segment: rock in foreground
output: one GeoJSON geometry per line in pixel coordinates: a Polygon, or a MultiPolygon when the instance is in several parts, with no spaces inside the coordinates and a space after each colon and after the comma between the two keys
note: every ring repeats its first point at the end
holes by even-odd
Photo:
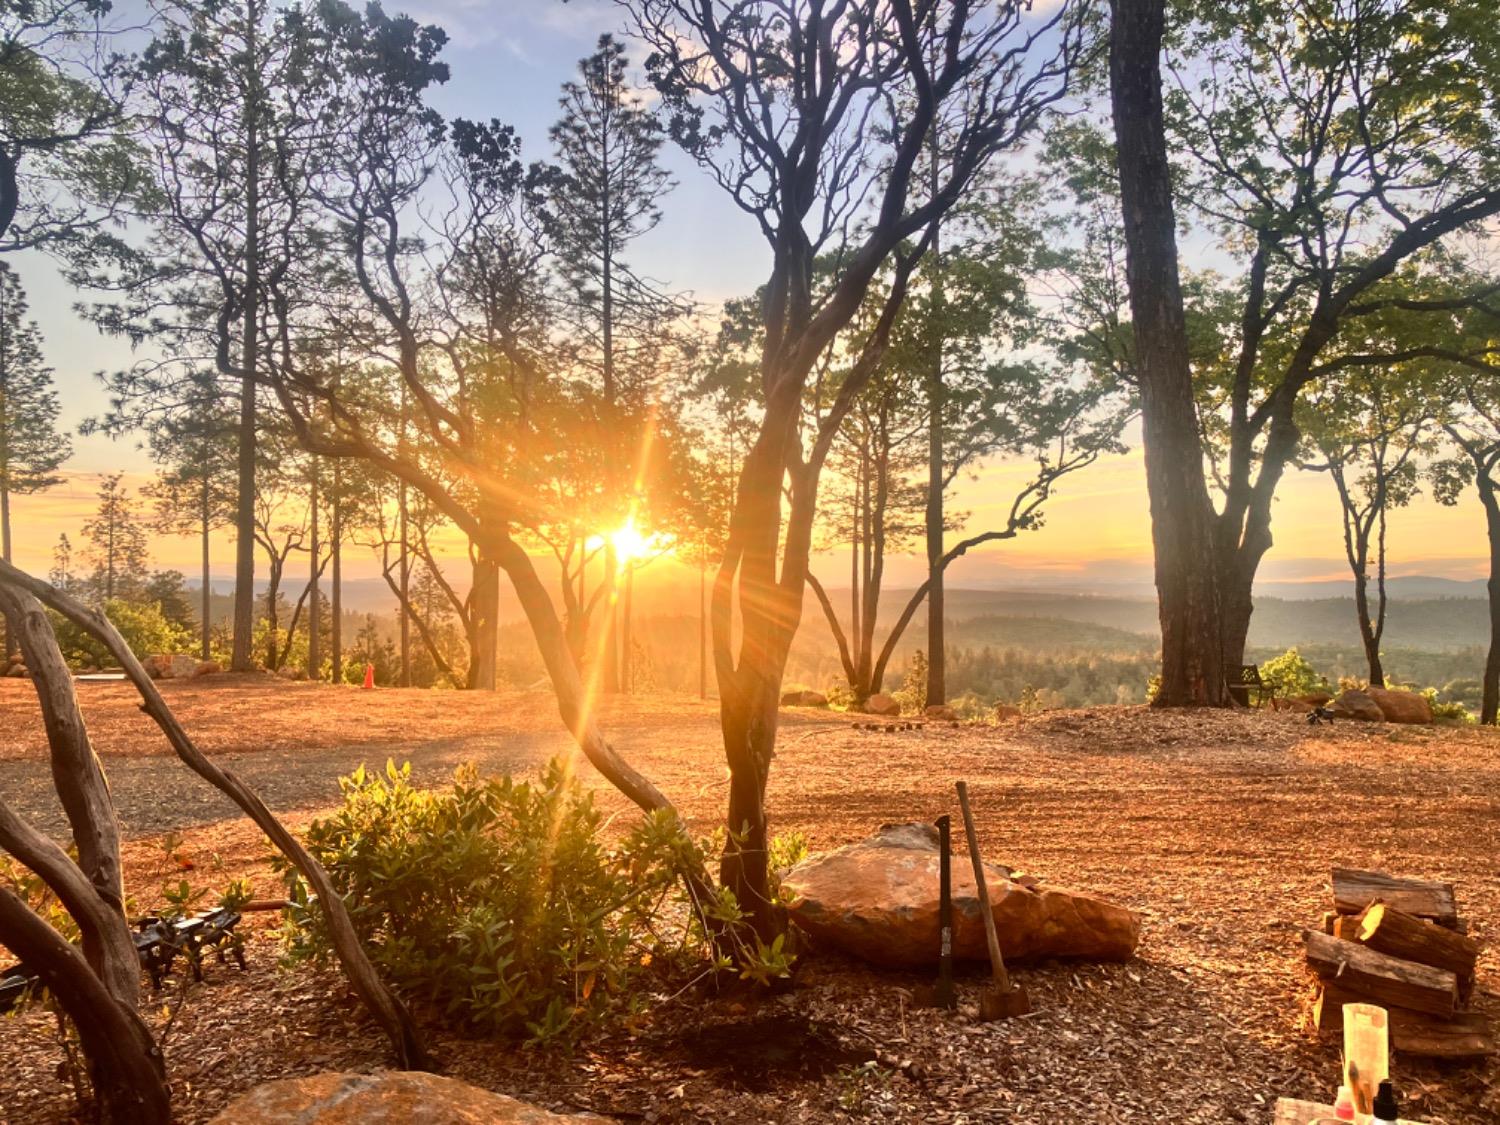
{"type": "Polygon", "coordinates": [[[890,695],[883,693],[874,693],[865,701],[863,709],[866,713],[884,717],[898,717],[901,713],[901,705],[890,695]]]}
{"type": "MultiPolygon", "coordinates": [[[[938,955],[939,858],[937,829],[929,824],[886,825],[872,838],[804,860],[787,874],[782,885],[792,894],[791,915],[798,925],[816,938],[871,963],[898,969],[934,966],[938,955]]],[[[987,882],[1005,959],[1032,960],[1052,957],[1115,961],[1130,959],[1139,943],[1140,919],[1136,913],[1105,900],[1058,887],[1012,881],[1009,869],[987,866],[987,882]]],[[[959,834],[952,865],[955,924],[954,953],[960,959],[984,961],[988,955],[972,867],[959,834]]]]}
{"type": "Polygon", "coordinates": [[[211,1125],[360,1125],[546,1125],[553,1122],[604,1122],[608,1119],[591,1114],[561,1115],[452,1079],[426,1073],[393,1071],[364,1074],[331,1072],[264,1083],[238,1098],[212,1119],[211,1125]]]}

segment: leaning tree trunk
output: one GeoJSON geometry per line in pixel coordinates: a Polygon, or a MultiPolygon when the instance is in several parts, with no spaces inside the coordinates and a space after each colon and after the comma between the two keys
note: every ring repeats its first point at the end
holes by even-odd
{"type": "Polygon", "coordinates": [[[1489,574],[1487,586],[1490,632],[1489,646],[1483,676],[1480,722],[1489,725],[1495,724],[1500,716],[1500,499],[1495,485],[1482,468],[1476,476],[1476,481],[1485,512],[1489,550],[1489,574]]]}
{"type": "Polygon", "coordinates": [[[1160,57],[1165,18],[1164,0],[1112,0],[1110,75],[1127,255],[1127,268],[1142,411],[1143,437],[1162,636],[1162,670],[1157,705],[1226,704],[1219,597],[1214,566],[1214,512],[1203,470],[1203,453],[1188,353],[1184,308],[1178,271],[1174,207],[1162,108],[1160,57]]]}
{"type": "Polygon", "coordinates": [[[34,596],[8,587],[0,587],[0,609],[16,636],[31,672],[47,735],[54,788],[69,824],[78,856],[76,865],[55,843],[8,812],[0,801],[0,844],[38,874],[59,897],[79,925],[85,957],[104,984],[120,1002],[133,1008],[139,999],[139,964],[126,920],[118,822],[101,765],[92,748],[67,667],[46,614],[34,596]]]}
{"type": "Polygon", "coordinates": [[[140,1125],[171,1122],[172,1114],[162,1055],[145,1024],[134,1009],[114,998],[76,949],[7,888],[0,888],[0,941],[36,974],[77,1028],[101,1122],[107,1125],[140,1125]]]}
{"type": "Polygon", "coordinates": [[[234,774],[217,766],[198,749],[163,699],[155,683],[109,619],[47,583],[0,562],[0,584],[29,593],[103,643],[142,696],[142,710],[157,723],[180,760],[194,772],[227,796],[255,823],[307,881],[317,896],[335,952],[355,994],[363,1001],[391,1042],[399,1065],[405,1068],[424,1068],[428,1061],[410,1014],[395,995],[387,989],[365,953],[342,898],[325,871],[267,807],[258,795],[234,774]]]}

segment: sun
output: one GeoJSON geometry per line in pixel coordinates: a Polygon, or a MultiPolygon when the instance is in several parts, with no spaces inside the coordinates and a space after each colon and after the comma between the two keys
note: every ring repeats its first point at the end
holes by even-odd
{"type": "Polygon", "coordinates": [[[654,537],[643,536],[632,519],[610,534],[609,540],[616,556],[621,564],[626,564],[644,557],[652,552],[654,537]]]}

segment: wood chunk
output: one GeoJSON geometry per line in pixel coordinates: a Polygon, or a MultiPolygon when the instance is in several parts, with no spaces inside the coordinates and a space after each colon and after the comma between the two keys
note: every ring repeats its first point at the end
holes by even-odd
{"type": "Polygon", "coordinates": [[[1466,981],[1472,983],[1479,950],[1479,944],[1473,939],[1399,910],[1382,901],[1372,904],[1354,919],[1356,932],[1353,939],[1381,953],[1454,972],[1463,990],[1466,981]]]}
{"type": "Polygon", "coordinates": [[[1332,879],[1335,910],[1341,914],[1358,914],[1372,903],[1378,900],[1416,917],[1433,920],[1451,929],[1457,928],[1458,918],[1453,884],[1392,877],[1386,873],[1342,868],[1333,868],[1332,879]]]}
{"type": "Polygon", "coordinates": [[[1357,941],[1360,930],[1358,915],[1337,915],[1330,933],[1333,937],[1349,941],[1357,941]]]}
{"type": "Polygon", "coordinates": [[[1322,979],[1336,981],[1347,990],[1357,993],[1360,999],[1388,1007],[1401,1007],[1450,1018],[1457,1006],[1457,977],[1450,971],[1406,961],[1380,953],[1359,943],[1339,939],[1314,930],[1303,930],[1307,962],[1322,979]]]}
{"type": "MultiPolygon", "coordinates": [[[[1490,1057],[1497,1053],[1496,1037],[1489,1021],[1481,1012],[1458,1012],[1450,1019],[1443,1019],[1401,1008],[1389,1008],[1391,1041],[1397,1051],[1415,1057],[1468,1060],[1490,1057]]],[[[1362,998],[1334,983],[1326,983],[1312,1004],[1311,1021],[1321,1034],[1343,1035],[1342,1009],[1345,1003],[1361,1002],[1362,998]]]]}
{"type": "Polygon", "coordinates": [[[1334,911],[1324,911],[1322,918],[1322,926],[1323,932],[1330,934],[1334,934],[1337,921],[1342,916],[1334,911]]]}

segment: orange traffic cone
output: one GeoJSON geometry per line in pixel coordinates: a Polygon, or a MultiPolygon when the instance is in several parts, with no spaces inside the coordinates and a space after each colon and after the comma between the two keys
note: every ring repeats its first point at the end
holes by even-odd
{"type": "Polygon", "coordinates": [[[374,678],[375,669],[373,663],[367,663],[363,683],[363,689],[373,689],[375,685],[374,678]]]}

